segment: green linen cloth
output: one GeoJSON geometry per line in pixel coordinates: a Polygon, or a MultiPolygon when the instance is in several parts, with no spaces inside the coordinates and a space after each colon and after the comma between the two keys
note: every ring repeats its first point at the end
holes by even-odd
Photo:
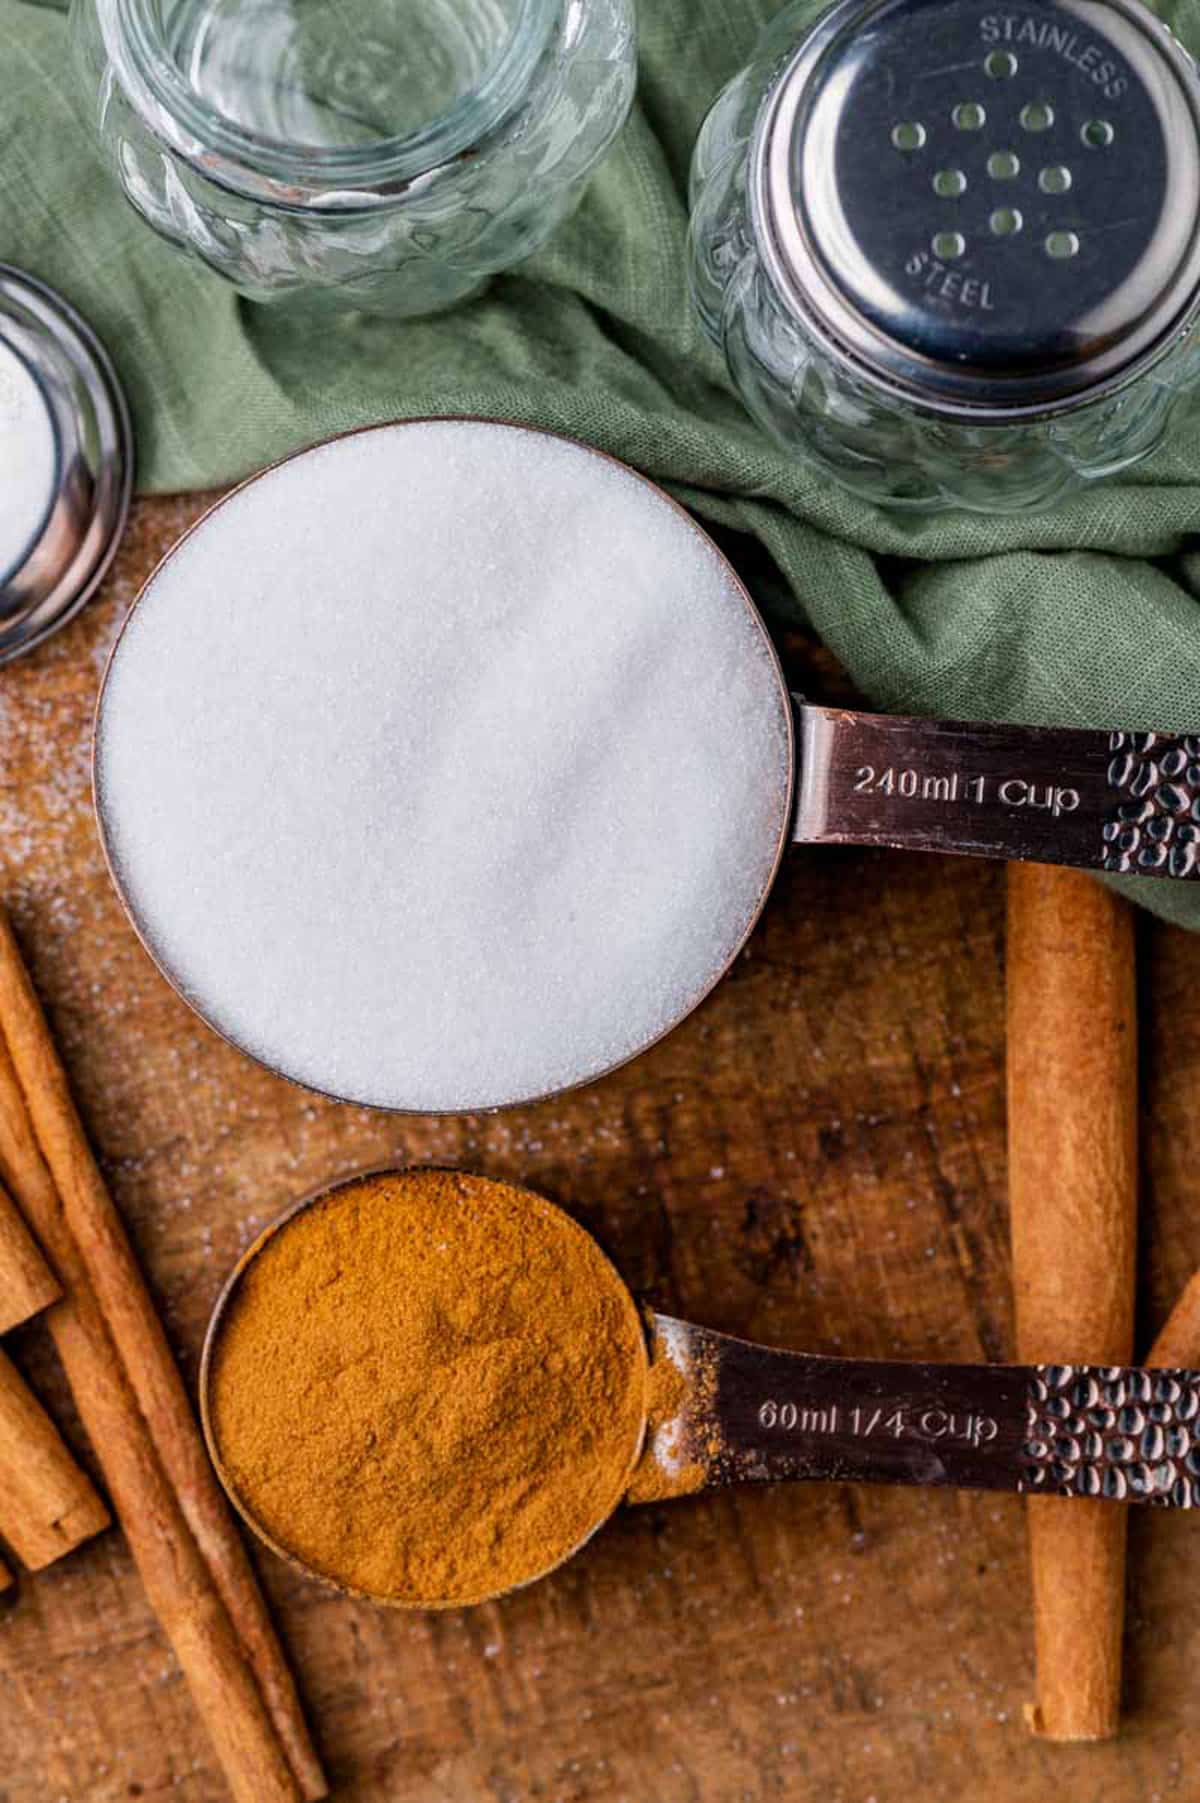
{"type": "MultiPolygon", "coordinates": [[[[1200,425],[1122,480],[1095,488],[1050,512],[1001,519],[952,514],[931,520],[891,514],[848,496],[822,475],[780,453],[747,418],[689,309],[684,274],[687,163],[701,120],[718,89],[747,59],[763,24],[779,9],[768,0],[640,0],[640,87],[633,116],[576,214],[542,252],[465,308],[433,320],[400,324],[354,319],[308,331],[274,311],[241,302],[214,274],[160,242],[126,205],[95,150],[70,65],[66,19],[26,0],[0,0],[0,258],[37,274],[69,296],[100,331],[118,362],[137,417],[143,490],[196,489],[223,483],[300,446],[362,422],[442,412],[475,412],[554,428],[586,438],[662,481],[719,534],[770,619],[814,627],[872,702],[890,711],[1066,724],[1200,730],[1200,425]]],[[[1200,885],[1134,879],[1121,886],[1162,917],[1200,927],[1200,885]]]]}

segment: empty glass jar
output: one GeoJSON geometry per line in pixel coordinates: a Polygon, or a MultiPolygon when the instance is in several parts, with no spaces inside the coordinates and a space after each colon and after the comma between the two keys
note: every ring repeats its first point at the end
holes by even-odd
{"type": "Polygon", "coordinates": [[[625,119],[635,83],[631,0],[249,0],[72,0],[73,39],[102,143],[130,202],[161,235],[195,254],[254,300],[334,304],[401,316],[437,311],[462,299],[541,244],[572,206],[625,119]]]}
{"type": "Polygon", "coordinates": [[[1125,469],[1158,445],[1200,385],[1200,81],[1190,56],[1140,0],[1028,0],[1000,9],[990,0],[842,0],[824,13],[802,0],[773,22],[753,62],[723,91],[703,127],[692,168],[691,280],[698,309],[751,413],[784,445],[812,459],[854,490],[891,505],[1009,511],[1045,505],[1074,486],[1125,469]]]}

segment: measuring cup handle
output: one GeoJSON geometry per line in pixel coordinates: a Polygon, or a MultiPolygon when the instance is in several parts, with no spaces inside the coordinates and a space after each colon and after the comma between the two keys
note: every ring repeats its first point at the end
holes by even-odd
{"type": "Polygon", "coordinates": [[[1200,876],[1200,735],[961,723],[886,716],[814,706],[797,699],[801,775],[794,838],[801,842],[868,844],[1089,867],[1127,874],[1183,878],[1200,876]]]}
{"type": "Polygon", "coordinates": [[[710,1448],[709,1482],[794,1478],[989,1489],[1192,1508],[1200,1505],[1200,1371],[1077,1366],[1005,1366],[909,1363],[817,1357],[771,1349],[700,1329],[664,1323],[688,1335],[688,1366],[709,1376],[696,1385],[683,1435],[695,1447],[710,1448]]]}

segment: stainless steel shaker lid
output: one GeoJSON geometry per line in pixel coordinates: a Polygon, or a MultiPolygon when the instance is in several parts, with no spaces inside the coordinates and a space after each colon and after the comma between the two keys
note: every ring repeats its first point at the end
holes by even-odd
{"type": "Polygon", "coordinates": [[[808,36],[776,81],[759,122],[751,174],[755,228],[771,278],[785,301],[832,350],[867,378],[937,412],[1013,416],[1070,405],[1129,378],[1177,339],[1200,299],[1200,79],[1190,57],[1140,0],[1030,0],[1005,8],[989,0],[841,0],[808,36]]]}
{"type": "Polygon", "coordinates": [[[112,560],[128,511],[133,461],[130,417],[111,362],[89,327],[57,294],[29,276],[0,263],[0,664],[29,650],[74,615],[92,594],[112,560]]]}

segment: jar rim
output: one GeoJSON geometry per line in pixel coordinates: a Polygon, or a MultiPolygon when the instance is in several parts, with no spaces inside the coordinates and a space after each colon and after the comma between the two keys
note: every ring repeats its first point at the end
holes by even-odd
{"type": "Polygon", "coordinates": [[[132,102],[158,136],[211,180],[227,188],[294,209],[347,210],[394,198],[416,179],[432,172],[494,131],[519,104],[550,41],[561,9],[561,0],[519,0],[515,20],[505,44],[474,85],[415,129],[362,145],[324,147],[270,138],[238,123],[203,100],[168,52],[155,0],[112,0],[111,8],[99,8],[101,20],[116,28],[105,45],[132,102]]]}

